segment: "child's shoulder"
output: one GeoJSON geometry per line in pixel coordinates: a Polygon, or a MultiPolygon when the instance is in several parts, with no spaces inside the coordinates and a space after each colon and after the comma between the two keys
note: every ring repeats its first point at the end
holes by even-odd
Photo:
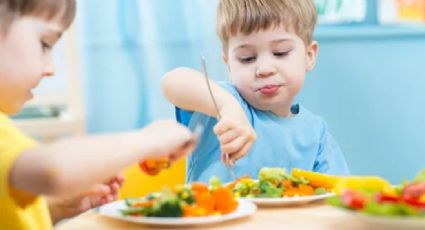
{"type": "Polygon", "coordinates": [[[294,104],[292,108],[293,113],[297,112],[295,116],[306,126],[309,127],[317,127],[323,129],[323,128],[327,128],[327,124],[323,117],[313,112],[305,107],[301,104],[294,104]]]}
{"type": "Polygon", "coordinates": [[[241,96],[238,91],[236,87],[231,83],[227,81],[217,81],[216,83],[234,96],[238,98],[239,96],[241,99],[241,96]]]}

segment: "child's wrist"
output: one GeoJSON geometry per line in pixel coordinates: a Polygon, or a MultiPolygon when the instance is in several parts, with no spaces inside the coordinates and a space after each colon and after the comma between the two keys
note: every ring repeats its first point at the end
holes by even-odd
{"type": "Polygon", "coordinates": [[[239,107],[241,112],[242,110],[241,106],[235,98],[231,97],[224,103],[223,104],[220,109],[220,113],[223,115],[224,114],[235,114],[236,110],[237,112],[239,107]]]}

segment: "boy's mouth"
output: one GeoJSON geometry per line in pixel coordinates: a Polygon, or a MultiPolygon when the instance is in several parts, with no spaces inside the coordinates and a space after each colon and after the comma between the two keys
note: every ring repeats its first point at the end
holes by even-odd
{"type": "Polygon", "coordinates": [[[32,91],[28,91],[27,95],[27,99],[30,100],[34,97],[33,92],[32,91]]]}
{"type": "Polygon", "coordinates": [[[268,85],[264,86],[258,89],[259,92],[260,90],[260,93],[266,96],[270,96],[276,94],[282,85],[268,85]]]}

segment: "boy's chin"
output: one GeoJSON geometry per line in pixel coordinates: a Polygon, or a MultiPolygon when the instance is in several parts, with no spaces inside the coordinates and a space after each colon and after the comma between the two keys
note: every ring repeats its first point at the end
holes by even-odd
{"type": "Polygon", "coordinates": [[[288,116],[290,113],[291,104],[273,103],[275,104],[269,103],[271,104],[251,105],[255,108],[259,110],[265,111],[269,111],[274,113],[276,111],[280,111],[278,112],[284,113],[288,112],[288,116]]]}
{"type": "Polygon", "coordinates": [[[5,106],[0,108],[0,111],[8,115],[15,115],[21,111],[23,107],[23,104],[18,104],[20,105],[15,105],[5,106]]]}

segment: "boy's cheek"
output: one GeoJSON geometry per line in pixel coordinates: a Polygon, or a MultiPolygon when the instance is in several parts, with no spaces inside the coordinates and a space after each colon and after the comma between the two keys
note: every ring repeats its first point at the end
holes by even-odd
{"type": "Polygon", "coordinates": [[[20,112],[22,108],[22,106],[21,106],[14,104],[16,105],[5,105],[0,107],[0,111],[8,115],[14,115],[20,112]]]}

